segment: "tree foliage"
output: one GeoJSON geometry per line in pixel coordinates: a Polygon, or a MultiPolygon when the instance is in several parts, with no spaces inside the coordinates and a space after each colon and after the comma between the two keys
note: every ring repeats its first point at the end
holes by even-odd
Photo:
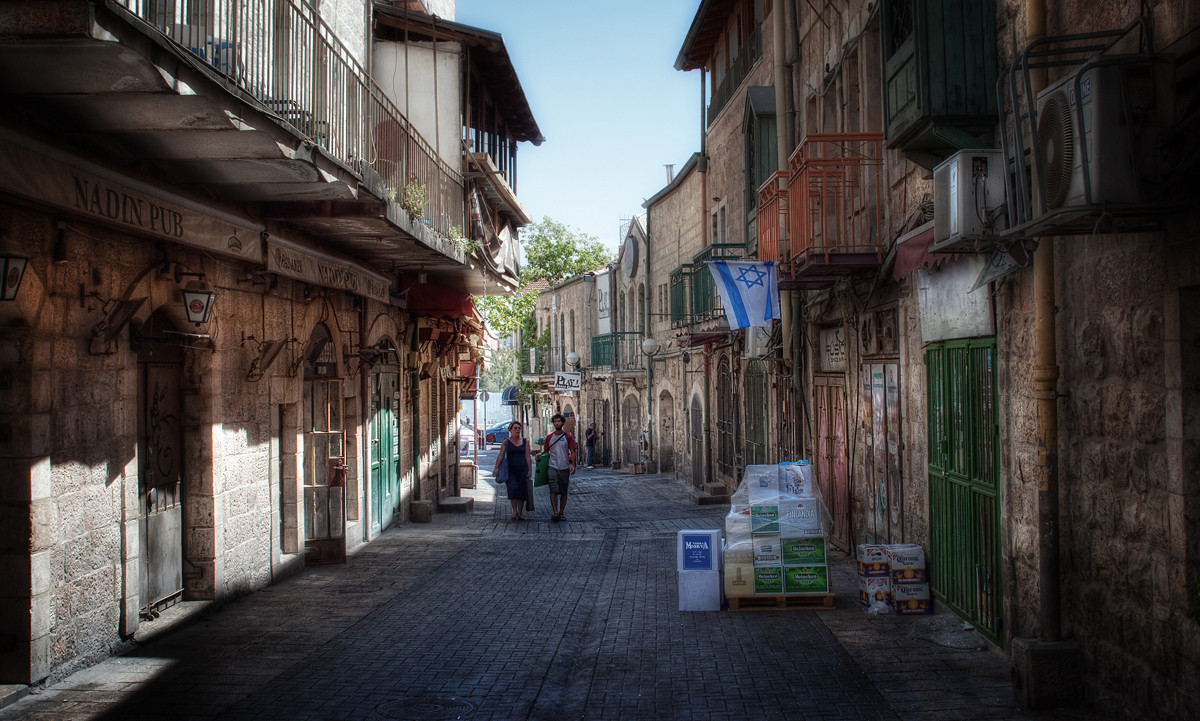
{"type": "Polygon", "coordinates": [[[515,357],[516,351],[509,348],[499,348],[491,352],[491,358],[485,371],[481,374],[480,383],[480,389],[492,392],[498,392],[517,383],[515,357]]]}
{"type": "Polygon", "coordinates": [[[533,281],[546,280],[552,284],[601,267],[613,260],[613,256],[596,237],[579,232],[547,217],[527,227],[522,231],[522,242],[525,258],[517,290],[511,295],[476,298],[476,303],[490,330],[500,337],[506,337],[529,323],[536,305],[537,292],[527,288],[533,281]]]}

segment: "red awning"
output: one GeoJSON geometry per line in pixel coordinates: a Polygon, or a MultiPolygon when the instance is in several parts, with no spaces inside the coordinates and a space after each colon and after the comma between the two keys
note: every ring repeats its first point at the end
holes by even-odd
{"type": "Polygon", "coordinates": [[[474,304],[471,295],[467,291],[431,284],[414,286],[407,293],[407,309],[416,315],[449,318],[474,317],[474,304]]]}
{"type": "Polygon", "coordinates": [[[957,258],[959,254],[947,253],[930,253],[934,238],[933,221],[926,223],[897,240],[895,261],[892,272],[893,280],[901,280],[920,268],[936,268],[957,258]]]}

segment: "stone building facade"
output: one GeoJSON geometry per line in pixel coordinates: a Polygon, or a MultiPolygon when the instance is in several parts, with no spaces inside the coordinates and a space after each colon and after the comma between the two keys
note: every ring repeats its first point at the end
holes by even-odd
{"type": "MultiPolygon", "coordinates": [[[[515,286],[518,228],[530,221],[511,192],[516,143],[541,139],[521,94],[476,82],[453,115],[471,119],[473,103],[502,100],[494,123],[459,127],[466,151],[453,168],[436,158],[368,75],[364,30],[377,11],[377,43],[393,42],[397,27],[419,42],[432,19],[353,2],[327,5],[328,24],[309,7],[281,6],[275,21],[314,28],[304,47],[319,49],[330,75],[308,74],[330,93],[281,98],[267,91],[304,64],[255,63],[290,51],[268,24],[239,23],[241,3],[213,3],[193,18],[160,17],[145,4],[65,2],[42,14],[9,4],[0,11],[3,106],[11,110],[0,121],[0,243],[5,291],[0,306],[0,604],[0,682],[33,684],[68,673],[126,647],[171,604],[190,601],[229,602],[313,563],[336,562],[395,524],[424,519],[459,500],[458,399],[472,393],[483,333],[469,296],[515,286]],[[369,98],[333,93],[337,77],[373,90],[369,98]],[[488,179],[463,181],[468,170],[490,164],[488,179]],[[469,227],[470,205],[484,221],[469,227]]],[[[475,62],[508,63],[491,33],[438,20],[439,42],[454,42],[465,74],[475,62]]]]}
{"type": "Polygon", "coordinates": [[[850,2],[700,3],[676,65],[709,78],[701,153],[646,206],[648,330],[658,350],[648,367],[651,441],[704,502],[735,486],[743,463],[810,458],[831,514],[831,545],[851,553],[859,543],[918,543],[927,550],[933,594],[1013,660],[1014,694],[1031,709],[1088,697],[1108,716],[1123,719],[1196,717],[1198,644],[1195,420],[1197,219],[1187,198],[1195,195],[1196,137],[1196,56],[1200,11],[1191,3],[955,3],[850,2]],[[1068,77],[1090,58],[1103,71],[1078,87],[1108,98],[1111,81],[1130,104],[1083,117],[1104,128],[1114,116],[1139,131],[1131,137],[1118,131],[1095,162],[1105,166],[1092,191],[1066,189],[1062,201],[1032,194],[1029,178],[1040,172],[1030,110],[1047,117],[1055,88],[1069,99],[1068,77]],[[728,329],[711,286],[697,281],[706,249],[779,261],[782,316],[766,338],[728,329]],[[1040,34],[1053,66],[1026,70],[1021,55],[1040,34]],[[1105,176],[1128,178],[1119,191],[1103,185],[1105,176]],[[764,419],[771,437],[758,436],[754,420],[764,419]],[[1086,192],[1116,194],[1088,204],[1086,192]],[[1024,162],[1026,175],[1005,172],[1024,162]],[[1071,60],[1062,51],[1084,46],[1071,60]]]}

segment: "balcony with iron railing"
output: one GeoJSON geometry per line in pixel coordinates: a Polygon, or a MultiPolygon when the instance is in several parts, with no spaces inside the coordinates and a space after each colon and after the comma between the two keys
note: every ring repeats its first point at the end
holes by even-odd
{"type": "Polygon", "coordinates": [[[177,46],[212,67],[222,80],[251,98],[265,112],[287,125],[370,187],[375,174],[381,181],[388,201],[404,207],[413,219],[447,237],[453,228],[464,228],[465,205],[462,173],[444,162],[373,80],[356,57],[321,18],[314,5],[296,0],[262,3],[243,0],[206,0],[201,11],[181,12],[178,4],[141,0],[116,0],[124,9],[177,46]]]}
{"type": "Polygon", "coordinates": [[[757,25],[752,30],[744,45],[740,49],[739,55],[731,61],[724,77],[716,86],[712,92],[706,116],[708,125],[712,124],[721,111],[732,98],[734,94],[755,64],[762,57],[762,48],[761,25],[757,25]]]}
{"type": "Polygon", "coordinates": [[[758,258],[780,262],[780,282],[798,288],[827,288],[846,276],[878,268],[886,249],[884,235],[885,191],[883,135],[873,133],[854,134],[812,134],[805,137],[790,159],[785,197],[778,184],[779,173],[759,188],[760,220],[758,227],[758,258]],[[784,208],[786,212],[787,237],[781,235],[784,208]]]}
{"type": "Polygon", "coordinates": [[[608,370],[644,370],[646,358],[641,352],[641,344],[645,338],[645,334],[640,332],[616,332],[592,336],[592,346],[591,367],[595,369],[608,370]]]}

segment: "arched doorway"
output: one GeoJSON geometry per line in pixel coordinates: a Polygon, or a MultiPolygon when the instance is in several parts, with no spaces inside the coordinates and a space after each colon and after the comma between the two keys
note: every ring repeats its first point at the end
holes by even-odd
{"type": "Polygon", "coordinates": [[[401,368],[397,352],[391,341],[384,339],[377,344],[378,360],[372,370],[370,382],[370,414],[368,424],[369,443],[371,536],[377,535],[392,524],[399,504],[399,472],[401,449],[398,424],[401,398],[399,381],[401,368]]]}
{"type": "Polygon", "coordinates": [[[153,613],[177,600],[182,595],[183,535],[182,496],[185,458],[181,382],[185,349],[169,339],[176,328],[161,308],[150,317],[140,330],[141,342],[138,352],[138,414],[137,423],[139,488],[140,584],[140,609],[143,615],[153,613]]]}
{"type": "Polygon", "coordinates": [[[609,401],[605,399],[593,399],[592,404],[592,413],[591,420],[596,423],[597,439],[595,453],[595,458],[597,466],[607,466],[611,464],[611,450],[608,430],[611,424],[609,401]]]}
{"type": "Polygon", "coordinates": [[[703,408],[701,404],[700,396],[697,394],[693,396],[690,406],[688,427],[689,433],[692,478],[691,483],[694,488],[701,488],[705,482],[705,472],[704,431],[703,408]]]}
{"type": "Polygon", "coordinates": [[[326,325],[317,324],[304,347],[304,387],[302,420],[304,437],[304,522],[306,562],[312,564],[345,561],[345,515],[346,479],[343,396],[336,362],[335,345],[326,325]]]}
{"type": "Polygon", "coordinates": [[[664,390],[660,395],[658,401],[659,430],[657,439],[658,461],[658,472],[663,473],[675,472],[674,403],[673,398],[669,391],[664,390]]]}
{"type": "Polygon", "coordinates": [[[746,370],[744,380],[744,391],[746,419],[745,424],[745,465],[769,463],[767,445],[767,427],[769,410],[766,374],[763,361],[751,360],[746,370]]]}
{"type": "Polygon", "coordinates": [[[629,464],[641,461],[640,438],[640,422],[641,414],[639,401],[636,395],[631,394],[626,396],[622,404],[621,418],[622,422],[621,445],[623,463],[629,464]]]}

